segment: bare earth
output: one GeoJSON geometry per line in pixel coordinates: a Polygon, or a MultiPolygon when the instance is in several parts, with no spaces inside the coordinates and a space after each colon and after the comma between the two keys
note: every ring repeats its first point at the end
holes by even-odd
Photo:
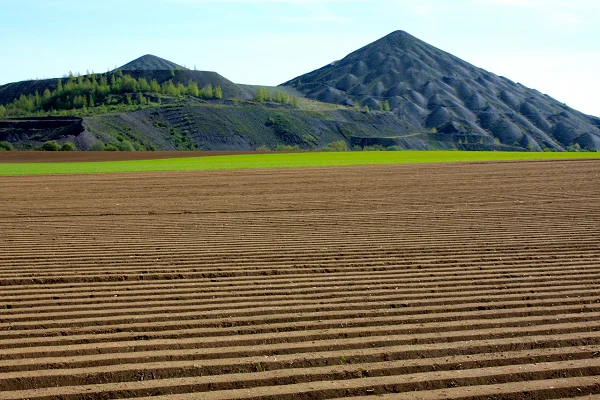
{"type": "Polygon", "coordinates": [[[600,395],[600,161],[563,161],[555,162],[454,164],[236,171],[17,177],[0,177],[0,399],[300,399],[352,398],[435,399],[557,399],[600,395]]]}

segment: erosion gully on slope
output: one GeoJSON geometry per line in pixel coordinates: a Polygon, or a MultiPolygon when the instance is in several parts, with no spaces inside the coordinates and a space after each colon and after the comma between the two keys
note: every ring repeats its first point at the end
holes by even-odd
{"type": "Polygon", "coordinates": [[[600,209],[600,161],[541,162],[327,168],[281,170],[121,174],[0,178],[2,182],[0,221],[0,399],[107,399],[111,398],[210,399],[384,398],[463,399],[557,399],[600,395],[600,209]]]}

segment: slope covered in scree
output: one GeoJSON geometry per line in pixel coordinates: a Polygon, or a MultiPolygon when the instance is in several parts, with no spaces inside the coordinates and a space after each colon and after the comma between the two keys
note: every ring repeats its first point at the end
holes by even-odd
{"type": "Polygon", "coordinates": [[[138,58],[124,65],[118,69],[127,71],[134,70],[143,70],[147,71],[150,70],[154,71],[157,70],[184,70],[187,69],[177,64],[159,57],[152,55],[148,54],[138,58]]]}
{"type": "Polygon", "coordinates": [[[598,119],[576,111],[548,96],[519,84],[476,67],[450,54],[436,48],[402,31],[397,31],[350,54],[341,60],[287,82],[281,86],[292,86],[309,97],[321,101],[379,109],[384,102],[388,103],[392,112],[399,116],[406,130],[430,130],[441,135],[445,134],[479,136],[486,141],[495,140],[507,145],[514,145],[535,150],[546,148],[562,149],[577,144],[584,148],[600,149],[600,124],[598,119]]]}

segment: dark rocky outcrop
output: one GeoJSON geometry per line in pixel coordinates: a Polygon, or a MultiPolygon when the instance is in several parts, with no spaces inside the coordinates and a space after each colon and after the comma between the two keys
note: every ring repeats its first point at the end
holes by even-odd
{"type": "Polygon", "coordinates": [[[82,118],[64,117],[47,117],[45,118],[1,119],[0,120],[0,141],[7,141],[21,148],[31,148],[40,145],[46,141],[50,140],[54,140],[61,144],[68,141],[76,144],[78,148],[85,149],[95,142],[96,139],[85,130],[82,118]]]}

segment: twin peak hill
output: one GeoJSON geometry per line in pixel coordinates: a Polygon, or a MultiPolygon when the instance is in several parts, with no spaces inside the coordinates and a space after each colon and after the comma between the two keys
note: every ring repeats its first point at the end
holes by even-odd
{"type": "MultiPolygon", "coordinates": [[[[10,121],[0,121],[0,138],[23,148],[52,136],[59,141],[74,140],[79,149],[88,149],[100,142],[131,141],[137,149],[191,150],[246,150],[292,146],[308,149],[323,147],[334,141],[344,141],[351,147],[379,146],[412,149],[509,150],[527,150],[531,151],[577,149],[600,150],[600,119],[574,110],[547,95],[481,69],[430,45],[402,31],[397,31],[352,53],[340,60],[267,90],[301,98],[299,109],[275,102],[256,102],[254,98],[258,87],[234,83],[215,72],[193,71],[160,57],[145,55],[117,69],[136,78],[155,79],[161,84],[170,80],[175,84],[193,81],[201,88],[209,84],[223,89],[223,98],[218,101],[199,101],[185,97],[177,99],[164,98],[161,106],[104,115],[82,116],[80,137],[71,130],[68,135],[60,133],[60,129],[44,134],[42,129],[34,132],[21,124],[20,131],[8,127],[10,121]]],[[[0,105],[6,105],[21,96],[56,88],[55,80],[21,82],[0,86],[0,105]]]]}

